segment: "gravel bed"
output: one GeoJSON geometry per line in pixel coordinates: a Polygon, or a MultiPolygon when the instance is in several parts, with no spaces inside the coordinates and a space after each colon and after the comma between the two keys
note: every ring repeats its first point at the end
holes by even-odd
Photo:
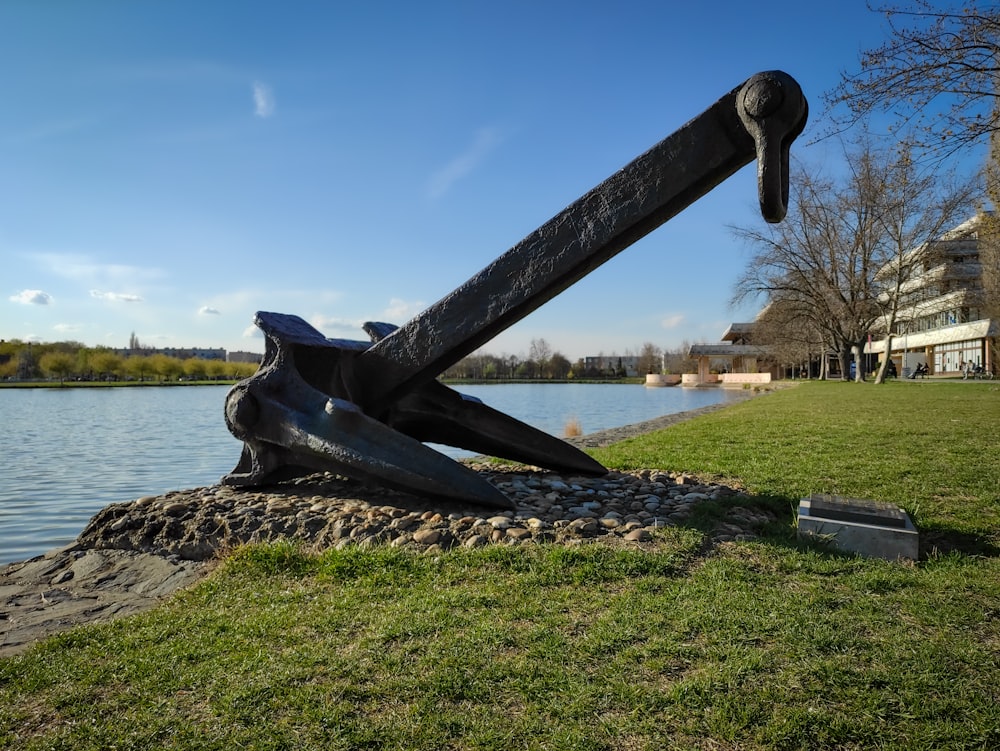
{"type": "Polygon", "coordinates": [[[722,484],[705,484],[691,477],[658,471],[612,472],[600,478],[571,477],[519,467],[472,463],[473,467],[515,502],[516,510],[500,511],[456,503],[434,502],[386,489],[367,489],[336,475],[316,474],[261,490],[216,486],[176,492],[110,505],[97,514],[77,540],[80,549],[128,550],[200,562],[240,544],[293,538],[316,550],[332,547],[386,545],[433,551],[462,546],[471,548],[491,544],[570,543],[599,539],[638,543],[652,541],[655,529],[685,523],[699,501],[735,499],[727,521],[712,533],[716,541],[752,539],[757,527],[774,519],[770,512],[750,509],[738,503],[744,498],[738,489],[722,484]]]}

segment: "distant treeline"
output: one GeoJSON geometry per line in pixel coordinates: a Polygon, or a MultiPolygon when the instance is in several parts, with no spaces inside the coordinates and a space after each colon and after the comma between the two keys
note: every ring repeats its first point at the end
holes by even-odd
{"type": "Polygon", "coordinates": [[[89,347],[77,342],[36,343],[13,340],[0,342],[0,381],[26,381],[44,379],[64,381],[127,381],[230,380],[246,378],[256,372],[257,364],[195,358],[182,359],[159,353],[146,353],[140,351],[124,356],[107,347],[89,347]]]}
{"type": "MultiPolygon", "coordinates": [[[[28,381],[46,379],[65,381],[121,381],[236,380],[248,377],[257,371],[257,364],[191,357],[182,359],[139,346],[125,354],[107,347],[89,347],[74,341],[42,343],[12,340],[0,342],[0,381],[28,381]]],[[[557,350],[552,350],[543,338],[531,341],[531,350],[527,356],[475,354],[465,357],[440,375],[444,380],[501,381],[522,380],[608,380],[643,376],[648,373],[673,372],[695,372],[696,363],[685,356],[688,344],[673,351],[665,351],[649,343],[644,344],[635,355],[628,351],[623,355],[612,354],[571,361],[557,350]]]]}
{"type": "Polygon", "coordinates": [[[503,381],[518,380],[607,380],[631,377],[643,377],[649,373],[692,373],[697,371],[697,362],[688,358],[686,354],[690,345],[686,342],[676,350],[665,350],[646,342],[634,353],[628,350],[622,355],[614,353],[609,355],[601,354],[572,362],[558,350],[553,350],[544,339],[534,339],[527,356],[499,355],[480,353],[467,356],[441,374],[447,380],[503,381]]]}

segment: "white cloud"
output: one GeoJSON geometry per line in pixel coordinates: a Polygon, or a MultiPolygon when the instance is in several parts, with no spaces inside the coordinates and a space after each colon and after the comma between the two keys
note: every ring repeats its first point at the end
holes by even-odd
{"type": "Polygon", "coordinates": [[[362,328],[363,321],[353,320],[317,314],[310,318],[309,323],[318,330],[328,336],[332,333],[338,334],[335,338],[348,338],[358,340],[362,340],[367,337],[362,328]]]}
{"type": "Polygon", "coordinates": [[[81,331],[83,328],[83,326],[79,324],[57,324],[53,327],[57,332],[64,333],[75,333],[81,331]]]}
{"type": "Polygon", "coordinates": [[[260,82],[254,82],[253,87],[253,97],[255,108],[255,115],[262,118],[267,118],[273,115],[276,107],[276,103],[273,91],[269,86],[260,82]]]}
{"type": "Polygon", "coordinates": [[[477,133],[473,142],[470,146],[441,169],[432,175],[428,182],[427,191],[430,198],[437,199],[449,191],[454,184],[473,171],[503,140],[498,128],[482,128],[477,133]]]}
{"type": "Polygon", "coordinates": [[[679,327],[685,320],[685,316],[682,314],[675,314],[663,319],[661,323],[662,328],[667,329],[674,329],[679,327]]]}
{"type": "Polygon", "coordinates": [[[263,338],[263,332],[259,328],[254,325],[250,325],[243,331],[242,336],[244,338],[263,338]]]}
{"type": "Polygon", "coordinates": [[[198,311],[198,315],[221,315],[221,312],[217,309],[213,307],[207,306],[202,306],[198,311]]]}
{"type": "Polygon", "coordinates": [[[386,322],[393,323],[400,325],[404,323],[421,311],[426,307],[425,303],[421,301],[408,302],[398,298],[391,298],[388,307],[383,311],[382,315],[386,322]]]}
{"type": "Polygon", "coordinates": [[[135,284],[164,278],[166,274],[162,269],[151,267],[147,268],[122,264],[108,264],[96,263],[87,256],[75,254],[43,253],[36,256],[37,260],[51,273],[80,282],[96,285],[118,286],[135,284]]]}
{"type": "Polygon", "coordinates": [[[52,301],[52,296],[43,291],[26,289],[15,295],[9,297],[10,301],[22,304],[49,305],[52,301]]]}
{"type": "Polygon", "coordinates": [[[95,298],[115,302],[143,302],[143,297],[134,294],[109,292],[100,291],[96,289],[90,291],[90,295],[95,298]]]}

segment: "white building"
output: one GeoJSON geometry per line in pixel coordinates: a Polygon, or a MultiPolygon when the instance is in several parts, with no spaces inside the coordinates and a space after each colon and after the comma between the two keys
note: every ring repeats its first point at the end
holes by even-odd
{"type": "MultiPolygon", "coordinates": [[[[991,344],[995,346],[1000,332],[1000,321],[986,317],[984,309],[984,294],[978,246],[978,231],[980,220],[978,216],[953,229],[928,246],[914,249],[903,262],[917,258],[913,271],[903,287],[890,354],[900,373],[912,372],[919,364],[927,365],[931,375],[957,375],[965,361],[991,370],[997,365],[992,360],[991,344]]],[[[870,351],[884,357],[885,339],[872,343],[870,351]]]]}
{"type": "Polygon", "coordinates": [[[628,355],[623,356],[615,355],[585,356],[584,365],[587,372],[594,371],[603,374],[624,372],[627,377],[635,377],[639,375],[638,369],[640,357],[628,355]]]}

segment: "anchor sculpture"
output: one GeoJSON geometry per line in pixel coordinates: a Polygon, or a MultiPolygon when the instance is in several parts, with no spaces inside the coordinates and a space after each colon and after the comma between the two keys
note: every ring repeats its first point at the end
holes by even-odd
{"type": "Polygon", "coordinates": [[[422,443],[439,443],[560,471],[592,475],[605,474],[605,468],[577,448],[436,382],[438,375],[682,210],[756,157],[760,208],[767,222],[781,222],[787,209],[789,146],[805,127],[808,106],[798,84],[784,72],[759,73],[718,100],[714,105],[573,203],[441,300],[398,328],[386,323],[365,323],[371,342],[328,339],[298,316],[258,311],[254,321],[267,337],[264,361],[255,375],[235,385],[227,397],[225,411],[228,429],[245,444],[237,467],[221,481],[233,485],[262,485],[311,471],[325,471],[422,495],[509,509],[513,504],[481,475],[422,443]]]}

